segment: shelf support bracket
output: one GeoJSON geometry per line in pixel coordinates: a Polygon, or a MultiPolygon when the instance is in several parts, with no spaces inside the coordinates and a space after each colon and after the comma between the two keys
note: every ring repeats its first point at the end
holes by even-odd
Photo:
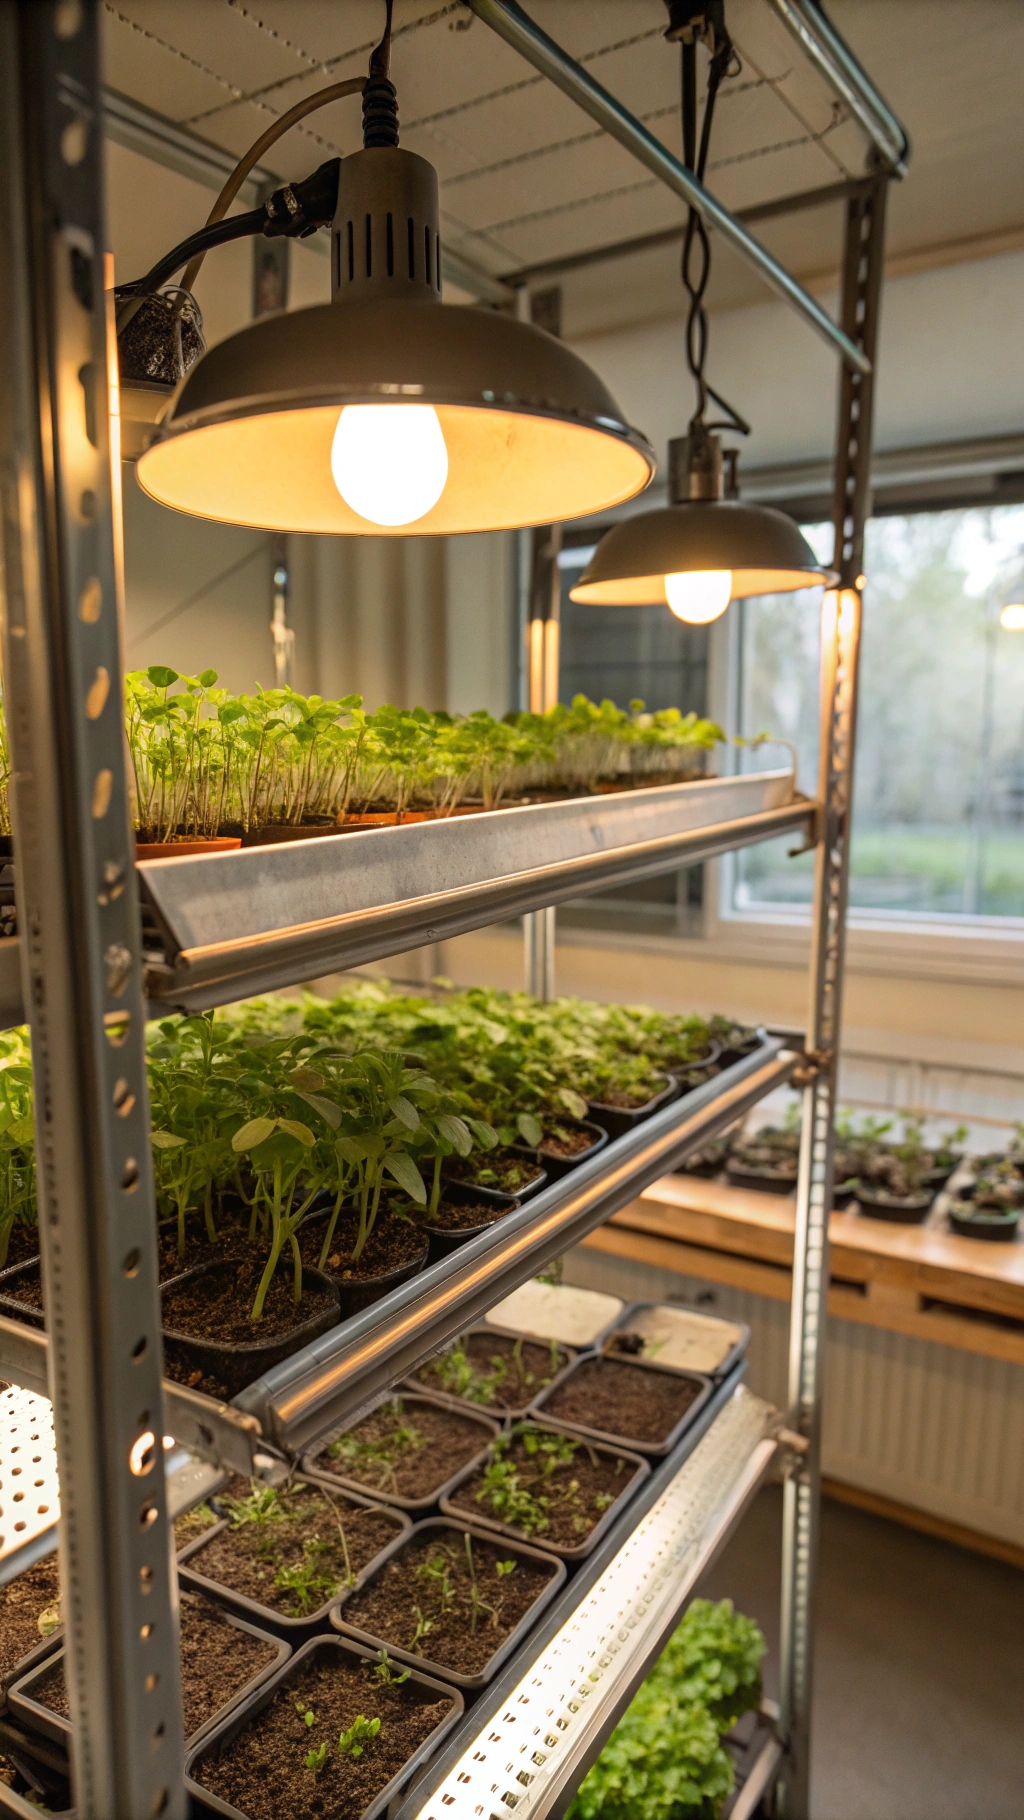
{"type": "Polygon", "coordinates": [[[812,1678],[813,1602],[819,1538],[822,1389],[829,1274],[828,1216],[832,1206],[835,1115],[848,888],[862,603],[864,530],[869,507],[873,380],[881,288],[887,177],[880,175],[871,187],[847,202],[841,323],[871,364],[867,372],[842,367],[835,479],[835,567],[840,585],[825,595],[822,610],[820,793],[823,835],[817,851],[807,1052],[817,1065],[803,1087],[802,1141],[798,1176],[790,1344],[788,1425],[807,1442],[807,1451],[785,1478],[781,1629],[781,1731],[786,1750],[778,1793],[778,1811],[788,1820],[809,1820],[809,1732],[812,1678]]]}

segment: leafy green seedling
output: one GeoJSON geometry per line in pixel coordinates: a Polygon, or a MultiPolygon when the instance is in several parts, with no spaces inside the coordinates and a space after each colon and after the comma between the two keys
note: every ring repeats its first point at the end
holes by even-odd
{"type": "Polygon", "coordinates": [[[381,1721],[379,1717],[368,1720],[362,1715],[358,1715],[347,1730],[340,1735],[337,1749],[340,1757],[349,1756],[353,1759],[358,1759],[363,1753],[366,1743],[377,1736],[381,1729],[381,1721]]]}
{"type": "Polygon", "coordinates": [[[408,1667],[396,1672],[397,1664],[393,1663],[387,1653],[386,1649],[381,1649],[376,1655],[373,1671],[374,1678],[380,1685],[389,1686],[397,1686],[401,1685],[410,1678],[411,1671],[408,1667]]]}
{"type": "Polygon", "coordinates": [[[325,1769],[330,1752],[330,1745],[328,1741],[324,1741],[318,1747],[310,1749],[304,1760],[304,1766],[315,1774],[319,1774],[325,1769]]]}

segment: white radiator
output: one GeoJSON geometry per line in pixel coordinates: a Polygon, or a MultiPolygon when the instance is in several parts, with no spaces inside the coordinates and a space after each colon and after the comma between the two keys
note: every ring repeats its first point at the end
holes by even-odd
{"type": "MultiPolygon", "coordinates": [[[[823,1471],[829,1477],[1000,1539],[1024,1546],[1024,1367],[829,1317],[826,1363],[823,1471]]],[[[786,1403],[789,1305],[623,1258],[607,1256],[578,1247],[565,1258],[565,1282],[601,1289],[631,1300],[665,1300],[676,1297],[749,1324],[751,1333],[747,1382],[754,1391],[780,1408],[786,1403]]]]}

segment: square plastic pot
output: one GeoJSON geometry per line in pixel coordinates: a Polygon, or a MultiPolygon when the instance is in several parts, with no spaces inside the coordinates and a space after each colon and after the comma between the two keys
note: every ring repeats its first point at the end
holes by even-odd
{"type": "MultiPolygon", "coordinates": [[[[748,1325],[670,1303],[636,1302],[627,1307],[606,1339],[604,1349],[608,1353],[616,1353],[615,1339],[618,1334],[629,1332],[638,1318],[648,1311],[664,1312],[675,1319],[684,1321],[689,1317],[703,1326],[740,1327],[740,1339],[728,1344],[726,1335],[722,1335],[727,1348],[720,1362],[713,1366],[676,1367],[680,1369],[695,1370],[720,1382],[730,1371],[749,1346],[750,1330],[748,1325]]],[[[672,1363],[652,1355],[649,1362],[665,1365],[672,1363]]],[[[646,1355],[639,1353],[634,1355],[622,1354],[642,1359],[646,1355]]]]}
{"type": "MultiPolygon", "coordinates": [[[[344,1618],[346,1606],[355,1591],[338,1599],[331,1608],[330,1621],[334,1628],[376,1652],[384,1647],[392,1658],[404,1662],[419,1672],[442,1675],[456,1686],[469,1690],[480,1690],[488,1684],[555,1596],[566,1578],[566,1565],[553,1555],[516,1538],[508,1547],[508,1553],[519,1559],[532,1560],[552,1567],[551,1577],[513,1631],[500,1643],[484,1669],[474,1676],[445,1667],[366,1632],[344,1618]]],[[[430,1533],[469,1534],[473,1539],[494,1546],[496,1534],[477,1527],[461,1518],[453,1519],[445,1517],[431,1519],[414,1525],[410,1535],[398,1542],[382,1556],[374,1572],[379,1574],[392,1556],[421,1536],[430,1533]]]]}
{"type": "MultiPolygon", "coordinates": [[[[27,1726],[70,1752],[72,1723],[45,1705],[35,1694],[40,1685],[64,1657],[64,1648],[60,1648],[10,1687],[8,1697],[11,1711],[27,1726]]],[[[243,1701],[257,1691],[292,1655],[290,1644],[229,1611],[224,1614],[233,1627],[273,1646],[276,1652],[275,1659],[264,1666],[186,1740],[186,1745],[197,1743],[203,1738],[243,1701]]]]}
{"type": "MultiPolygon", "coordinates": [[[[637,1454],[620,1447],[611,1447],[603,1443],[581,1442],[602,1457],[624,1460],[633,1470],[617,1498],[605,1511],[585,1538],[575,1545],[560,1544],[543,1536],[536,1538],[544,1551],[568,1562],[579,1562],[589,1556],[651,1471],[649,1463],[637,1454]]],[[[460,1522],[471,1522],[508,1538],[519,1546],[527,1541],[516,1528],[487,1515],[480,1506],[475,1505],[472,1511],[454,1502],[455,1493],[476,1472],[475,1466],[465,1472],[452,1492],[442,1500],[441,1508],[445,1515],[460,1522]]],[[[564,1435],[566,1430],[546,1424],[536,1423],[550,1432],[564,1435]]],[[[486,1463],[490,1463],[494,1453],[490,1448],[486,1463]]]]}
{"type": "MultiPolygon", "coordinates": [[[[205,1756],[236,1737],[268,1706],[280,1687],[287,1686],[301,1676],[313,1658],[337,1653],[363,1660],[372,1659],[375,1652],[341,1636],[319,1636],[306,1643],[265,1684],[222,1720],[185,1756],[186,1788],[201,1811],[236,1820],[249,1820],[245,1814],[196,1782],[195,1773],[205,1756]]],[[[406,1686],[422,1687],[433,1702],[442,1697],[451,1700],[451,1709],[408,1759],[399,1772],[379,1793],[360,1816],[360,1820],[378,1820],[421,1763],[433,1753],[464,1712],[464,1699],[455,1687],[415,1668],[406,1686]]]]}
{"type": "MultiPolygon", "coordinates": [[[[228,1342],[207,1338],[200,1338],[163,1326],[164,1339],[173,1343],[178,1353],[203,1372],[224,1383],[233,1396],[339,1322],[338,1288],[333,1280],[312,1269],[303,1269],[303,1284],[325,1293],[330,1299],[328,1305],[283,1334],[247,1342],[228,1342]]],[[[162,1286],[162,1296],[168,1289],[231,1268],[231,1259],[222,1259],[197,1265],[162,1286]]]]}
{"type": "MultiPolygon", "coordinates": [[[[483,1413],[498,1421],[514,1421],[522,1418],[532,1411],[540,1392],[521,1407],[509,1408],[504,1406],[476,1404],[460,1397],[454,1393],[424,1385],[416,1377],[405,1380],[411,1395],[426,1390],[432,1399],[445,1402],[458,1412],[483,1413]]],[[[475,1335],[482,1335],[489,1339],[504,1338],[543,1348],[548,1342],[538,1336],[488,1323],[477,1323],[466,1329],[461,1337],[467,1339],[475,1335]]],[[[575,1360],[577,1351],[559,1342],[555,1342],[562,1357],[556,1375],[545,1389],[552,1388],[575,1360]]]]}
{"type": "MultiPolygon", "coordinates": [[[[500,1147],[530,1162],[538,1169],[535,1177],[514,1191],[515,1198],[521,1202],[539,1193],[549,1180],[546,1164],[539,1160],[537,1153],[522,1146],[510,1145],[500,1147]]],[[[479,1198],[488,1200],[497,1205],[503,1205],[508,1199],[511,1191],[480,1185],[461,1176],[447,1175],[442,1169],[442,1178],[446,1185],[457,1183],[471,1189],[479,1198]]],[[[486,1158],[487,1153],[481,1153],[482,1160],[486,1158]]]]}
{"type": "Polygon", "coordinates": [[[591,1136],[593,1140],[587,1149],[567,1158],[553,1154],[540,1147],[532,1147],[517,1143],[508,1147],[516,1152],[531,1159],[546,1171],[549,1182],[561,1181],[583,1163],[591,1160],[609,1141],[608,1129],[589,1120],[579,1120],[567,1117],[559,1119],[559,1123],[584,1131],[591,1136]]]}
{"type": "Polygon", "coordinates": [[[678,1080],[666,1077],[668,1083],[665,1088],[640,1107],[629,1109],[611,1105],[596,1100],[588,1102],[588,1109],[591,1119],[607,1131],[611,1139],[623,1136],[680,1096],[680,1084],[678,1080]]]}
{"type": "Polygon", "coordinates": [[[617,1324],[625,1305],[622,1299],[603,1292],[584,1289],[571,1285],[552,1285],[533,1278],[489,1310],[485,1323],[544,1341],[553,1339],[581,1353],[599,1349],[607,1335],[617,1324]]]}
{"type": "Polygon", "coordinates": [[[672,1450],[695,1419],[712,1393],[713,1383],[708,1376],[679,1368],[658,1365],[645,1360],[623,1359],[605,1356],[604,1362],[613,1369],[629,1371],[653,1372],[689,1380],[698,1386],[698,1394],[668,1434],[660,1442],[650,1442],[559,1418],[548,1407],[551,1397],[576,1373],[593,1361],[594,1354],[580,1357],[558,1382],[540,1395],[534,1406],[534,1413],[551,1427],[623,1450],[635,1451],[649,1457],[662,1458],[672,1450]]]}
{"type": "MultiPolygon", "coordinates": [[[[224,1519],[204,1532],[181,1551],[178,1557],[180,1583],[214,1599],[234,1615],[297,1648],[310,1637],[323,1630],[333,1600],[327,1599],[315,1612],[298,1617],[291,1617],[257,1601],[204,1574],[202,1570],[202,1553],[212,1540],[229,1528],[229,1519],[224,1519]]],[[[357,1586],[361,1584],[388,1552],[395,1541],[402,1540],[411,1528],[411,1520],[401,1512],[349,1489],[332,1486],[344,1502],[362,1509],[378,1510],[394,1524],[395,1536],[357,1574],[357,1586]]],[[[301,1478],[290,1481],[293,1486],[300,1486],[305,1482],[301,1478]]],[[[321,1479],[316,1489],[325,1488],[321,1479]]]]}
{"type": "MultiPolygon", "coordinates": [[[[501,1430],[499,1422],[464,1405],[456,1405],[448,1398],[423,1390],[406,1392],[403,1387],[384,1392],[356,1419],[348,1423],[304,1455],[301,1463],[304,1476],[320,1486],[344,1489],[346,1495],[355,1494],[370,1502],[366,1486],[317,1465],[317,1461],[334,1441],[383,1405],[398,1396],[405,1407],[427,1405],[477,1424],[481,1430],[480,1449],[467,1464],[475,1464],[483,1457],[495,1435],[501,1430]]],[[[374,1489],[371,1501],[422,1517],[436,1508],[441,1498],[456,1482],[465,1468],[461,1465],[445,1482],[433,1488],[429,1496],[413,1499],[374,1489]]]]}
{"type": "Polygon", "coordinates": [[[445,1228],[440,1220],[436,1223],[424,1218],[422,1229],[429,1242],[428,1265],[449,1255],[471,1239],[495,1225],[503,1215],[517,1209],[521,1203],[519,1197],[493,1190],[479,1190],[468,1184],[456,1181],[446,1181],[443,1198],[451,1205],[483,1204],[491,1210],[491,1217],[473,1227],[445,1228]]]}

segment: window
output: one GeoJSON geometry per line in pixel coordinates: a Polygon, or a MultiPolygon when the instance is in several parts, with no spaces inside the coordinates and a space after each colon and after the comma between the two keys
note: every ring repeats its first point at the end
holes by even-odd
{"type": "MultiPolygon", "coordinates": [[[[856,764],[850,900],[854,915],[903,918],[1024,918],[1024,632],[1007,631],[999,621],[1003,602],[1024,599],[1024,505],[874,517],[867,526],[860,708],[856,764]]],[[[798,750],[800,786],[813,794],[817,779],[818,591],[742,602],[737,613],[737,720],[743,735],[769,730],[792,741],[798,750]]],[[[787,859],[788,840],[737,854],[729,869],[733,913],[783,915],[810,902],[814,856],[787,859]]],[[[742,768],[777,766],[781,755],[771,747],[741,754],[742,768]]],[[[831,526],[803,527],[818,554],[831,553],[831,526]]]]}

